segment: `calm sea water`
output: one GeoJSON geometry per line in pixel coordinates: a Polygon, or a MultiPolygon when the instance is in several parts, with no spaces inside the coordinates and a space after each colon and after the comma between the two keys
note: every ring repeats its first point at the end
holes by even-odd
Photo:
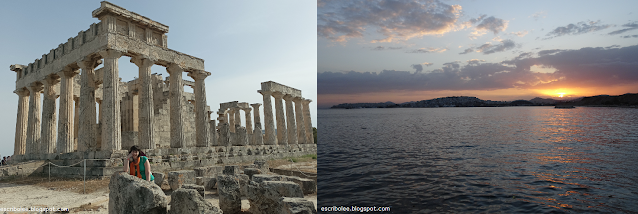
{"type": "Polygon", "coordinates": [[[499,108],[420,108],[340,110],[334,109],[318,110],[318,206],[390,206],[393,213],[467,212],[538,213],[551,213],[590,212],[595,213],[638,212],[638,109],[581,107],[574,109],[555,109],[551,107],[503,107],[499,108]]]}

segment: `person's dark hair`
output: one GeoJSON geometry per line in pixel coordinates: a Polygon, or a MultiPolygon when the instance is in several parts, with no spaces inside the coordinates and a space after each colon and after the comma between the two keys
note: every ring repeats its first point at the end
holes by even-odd
{"type": "Polygon", "coordinates": [[[130,148],[128,153],[130,154],[133,151],[139,151],[139,156],[146,156],[144,152],[142,152],[140,148],[137,146],[135,145],[130,148]]]}
{"type": "Polygon", "coordinates": [[[128,153],[130,154],[131,152],[136,151],[142,151],[138,148],[140,147],[138,147],[134,145],[135,146],[133,146],[130,148],[128,153]]]}

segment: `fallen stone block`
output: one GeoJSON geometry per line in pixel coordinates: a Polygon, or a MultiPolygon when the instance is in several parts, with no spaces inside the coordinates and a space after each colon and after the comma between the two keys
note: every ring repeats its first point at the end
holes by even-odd
{"type": "Polygon", "coordinates": [[[260,169],[263,173],[269,172],[269,167],[266,160],[255,160],[253,164],[256,166],[254,167],[260,169]]]}
{"type": "Polygon", "coordinates": [[[248,184],[250,181],[249,176],[244,174],[237,174],[239,175],[235,175],[239,180],[240,188],[240,192],[241,196],[247,196],[247,192],[248,184]]]}
{"type": "Polygon", "coordinates": [[[203,185],[203,177],[195,177],[195,184],[198,185],[203,185]]]}
{"type": "Polygon", "coordinates": [[[241,204],[240,185],[239,180],[236,176],[232,175],[217,175],[217,181],[219,200],[219,206],[224,213],[238,213],[241,209],[241,204]]]}
{"type": "Polygon", "coordinates": [[[260,183],[264,181],[284,181],[284,180],[283,176],[279,175],[258,174],[257,174],[255,175],[253,175],[252,180],[258,183],[260,183]]]}
{"type": "Polygon", "coordinates": [[[248,197],[250,204],[249,212],[253,214],[260,214],[281,213],[284,207],[281,197],[288,197],[303,198],[303,194],[301,188],[296,183],[288,181],[264,181],[260,183],[252,181],[248,187],[248,197]]]}
{"type": "Polygon", "coordinates": [[[283,205],[283,210],[279,213],[290,214],[316,214],[317,212],[313,202],[307,200],[302,198],[297,198],[283,197],[281,198],[281,202],[283,205]]]}
{"type": "Polygon", "coordinates": [[[161,187],[162,184],[165,178],[165,174],[164,173],[154,172],[153,171],[154,180],[155,184],[156,184],[161,187]]]}
{"type": "Polygon", "coordinates": [[[154,183],[143,180],[120,171],[115,173],[111,178],[109,185],[109,203],[108,208],[109,214],[142,213],[163,214],[167,213],[167,208],[168,202],[166,196],[162,190],[156,185],[154,183]]]}
{"type": "Polygon", "coordinates": [[[250,180],[252,180],[252,176],[256,174],[261,174],[261,170],[256,168],[244,168],[244,174],[248,175],[250,180]]]}
{"type": "Polygon", "coordinates": [[[223,169],[223,174],[226,175],[234,175],[238,173],[239,171],[239,167],[235,165],[230,165],[232,166],[225,166],[224,171],[223,169]]]}
{"type": "Polygon", "coordinates": [[[217,182],[217,178],[215,177],[202,177],[202,184],[206,190],[210,190],[214,189],[217,182]]]}
{"type": "Polygon", "coordinates": [[[196,190],[202,197],[206,196],[204,194],[204,186],[192,184],[183,184],[181,188],[188,189],[192,189],[196,190]]]}
{"type": "Polygon", "coordinates": [[[182,184],[194,184],[195,182],[195,172],[192,170],[180,170],[182,171],[177,171],[169,172],[168,175],[168,182],[172,190],[176,190],[180,188],[182,184]]]}
{"type": "Polygon", "coordinates": [[[214,206],[209,202],[205,201],[204,198],[199,195],[196,190],[190,189],[182,189],[175,190],[171,195],[171,203],[170,201],[171,208],[169,212],[171,214],[222,214],[222,211],[218,208],[214,206]]]}
{"type": "Polygon", "coordinates": [[[198,167],[194,169],[195,172],[197,177],[215,176],[222,172],[223,171],[223,167],[221,166],[207,166],[203,167],[198,167]]]}
{"type": "Polygon", "coordinates": [[[293,176],[285,176],[286,180],[296,183],[300,186],[302,190],[304,195],[315,193],[316,193],[317,189],[317,186],[316,181],[315,181],[311,179],[301,178],[293,176]]]}

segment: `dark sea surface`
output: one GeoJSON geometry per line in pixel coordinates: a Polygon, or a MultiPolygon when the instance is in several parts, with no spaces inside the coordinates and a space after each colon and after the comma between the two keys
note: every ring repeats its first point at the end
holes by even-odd
{"type": "Polygon", "coordinates": [[[392,213],[430,213],[434,212],[471,213],[485,212],[514,213],[638,213],[638,109],[581,107],[573,109],[555,109],[551,107],[516,107],[476,108],[406,108],[384,109],[318,109],[318,206],[363,206],[391,207],[392,213]]]}

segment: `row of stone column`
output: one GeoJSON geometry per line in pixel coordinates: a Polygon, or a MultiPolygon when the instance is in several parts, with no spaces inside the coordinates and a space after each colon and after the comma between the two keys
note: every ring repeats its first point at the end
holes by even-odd
{"type": "Polygon", "coordinates": [[[285,94],[281,92],[261,91],[257,91],[263,95],[263,100],[265,119],[265,127],[264,144],[274,145],[275,144],[283,145],[294,144],[314,144],[314,139],[312,129],[309,107],[310,99],[305,99],[301,97],[294,97],[289,94],[285,94]],[[275,112],[277,124],[276,135],[275,132],[275,126],[273,118],[273,114],[271,96],[275,98],[275,112]],[[284,114],[284,108],[282,100],[286,100],[285,107],[286,109],[284,114]]]}
{"type": "MultiPolygon", "coordinates": [[[[27,88],[19,89],[14,92],[19,95],[18,111],[16,129],[15,154],[66,153],[75,151],[74,135],[78,137],[77,146],[77,151],[98,150],[121,150],[121,128],[118,61],[123,52],[115,50],[100,51],[95,57],[88,57],[69,66],[55,76],[50,74],[44,80],[31,83],[27,88]],[[96,119],[95,91],[98,86],[96,82],[95,69],[101,62],[99,57],[103,58],[104,64],[102,83],[103,89],[103,98],[101,102],[101,115],[102,131],[101,148],[97,148],[95,127],[96,119]],[[81,70],[80,79],[79,114],[75,115],[75,125],[79,126],[78,133],[73,133],[73,79],[78,73],[78,66],[81,70]],[[60,104],[57,143],[55,139],[56,101],[57,96],[53,89],[57,81],[61,81],[60,90],[60,104]],[[40,113],[40,94],[43,90],[45,96],[42,113],[40,113]],[[40,124],[40,115],[42,115],[42,128],[40,124]]],[[[139,146],[146,149],[155,148],[154,131],[154,122],[153,93],[151,81],[151,67],[155,62],[148,57],[138,56],[131,59],[139,68],[140,85],[139,96],[139,146]]],[[[167,68],[170,78],[170,97],[171,147],[175,148],[184,147],[184,133],[182,113],[181,109],[184,104],[183,95],[182,74],[185,69],[172,62],[167,68]]],[[[208,146],[208,121],[206,116],[206,98],[204,80],[211,73],[203,71],[189,71],[189,75],[195,80],[196,121],[197,146],[208,146]]]]}

